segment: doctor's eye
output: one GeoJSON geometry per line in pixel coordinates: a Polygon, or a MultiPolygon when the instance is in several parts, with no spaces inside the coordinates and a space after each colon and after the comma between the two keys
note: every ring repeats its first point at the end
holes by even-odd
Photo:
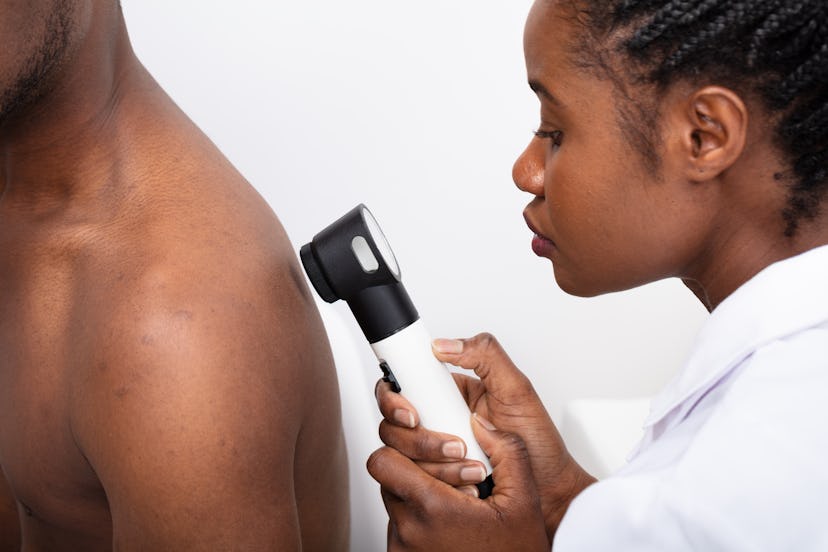
{"type": "Polygon", "coordinates": [[[539,129],[534,131],[535,136],[541,139],[550,139],[555,147],[559,147],[561,145],[563,137],[563,132],[559,130],[555,130],[549,131],[539,129]]]}

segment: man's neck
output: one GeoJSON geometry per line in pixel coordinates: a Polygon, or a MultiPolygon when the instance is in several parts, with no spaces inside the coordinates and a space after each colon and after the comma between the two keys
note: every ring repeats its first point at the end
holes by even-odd
{"type": "Polygon", "coordinates": [[[57,71],[47,93],[32,103],[11,114],[0,128],[0,207],[22,208],[29,212],[40,213],[57,209],[69,201],[98,195],[110,180],[107,176],[113,169],[112,163],[120,142],[116,139],[122,119],[120,115],[123,91],[130,87],[126,84],[140,77],[143,70],[132,51],[120,10],[114,6],[96,7],[88,32],[57,71]]]}

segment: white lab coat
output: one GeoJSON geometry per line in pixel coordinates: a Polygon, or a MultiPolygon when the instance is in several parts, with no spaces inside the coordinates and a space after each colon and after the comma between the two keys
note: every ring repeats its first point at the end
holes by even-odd
{"type": "Polygon", "coordinates": [[[828,245],[768,267],[718,305],[703,328],[689,359],[675,379],[654,399],[642,442],[621,471],[589,487],[570,505],[552,545],[555,552],[594,551],[828,551],[828,245]]]}

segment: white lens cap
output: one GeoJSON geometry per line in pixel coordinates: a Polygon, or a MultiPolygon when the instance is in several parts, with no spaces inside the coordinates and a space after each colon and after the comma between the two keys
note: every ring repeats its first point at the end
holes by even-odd
{"type": "Polygon", "coordinates": [[[379,262],[374,255],[367,240],[362,236],[355,236],[351,243],[351,248],[357,260],[364,272],[369,273],[373,273],[377,271],[379,267],[379,262]]]}

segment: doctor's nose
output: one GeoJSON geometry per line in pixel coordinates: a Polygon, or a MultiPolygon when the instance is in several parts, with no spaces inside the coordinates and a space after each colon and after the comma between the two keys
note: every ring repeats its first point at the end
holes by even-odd
{"type": "Polygon", "coordinates": [[[519,189],[523,191],[539,197],[544,196],[544,164],[545,158],[544,145],[543,141],[537,138],[533,138],[527,147],[514,163],[512,173],[512,177],[514,182],[519,189]]]}

